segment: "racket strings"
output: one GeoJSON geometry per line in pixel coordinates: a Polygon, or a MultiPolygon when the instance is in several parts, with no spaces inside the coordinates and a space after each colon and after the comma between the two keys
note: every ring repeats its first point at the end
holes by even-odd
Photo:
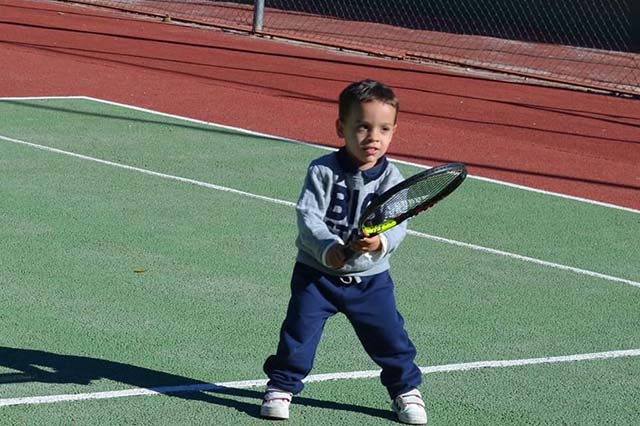
{"type": "Polygon", "coordinates": [[[365,223],[380,223],[388,220],[397,218],[417,208],[423,207],[427,207],[432,200],[437,201],[437,197],[454,181],[459,177],[460,173],[454,171],[450,171],[435,175],[432,175],[422,180],[415,182],[411,185],[399,191],[381,205],[365,218],[365,223]]]}

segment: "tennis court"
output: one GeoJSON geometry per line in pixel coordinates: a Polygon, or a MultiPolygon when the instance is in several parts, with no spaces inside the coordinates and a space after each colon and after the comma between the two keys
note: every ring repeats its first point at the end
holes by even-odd
{"type": "MultiPolygon", "coordinates": [[[[309,161],[328,151],[316,146],[90,98],[0,98],[0,185],[2,260],[0,318],[4,325],[0,356],[0,424],[164,424],[265,424],[258,416],[264,378],[262,363],[275,347],[288,296],[289,279],[295,254],[295,203],[309,161]]],[[[640,228],[637,211],[543,193],[472,177],[436,208],[410,222],[411,231],[392,261],[398,301],[425,375],[423,389],[432,424],[480,425],[637,424],[640,417],[640,263],[636,247],[640,228]]],[[[377,366],[370,361],[345,318],[338,316],[328,322],[309,384],[293,404],[291,424],[389,424],[393,419],[385,391],[377,379],[377,366]]],[[[422,167],[405,163],[398,165],[406,177],[422,167]]]]}

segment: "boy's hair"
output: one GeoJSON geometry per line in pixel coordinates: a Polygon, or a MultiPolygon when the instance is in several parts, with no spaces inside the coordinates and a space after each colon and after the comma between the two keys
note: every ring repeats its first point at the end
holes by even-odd
{"type": "Polygon", "coordinates": [[[373,101],[379,101],[392,106],[396,109],[396,118],[399,108],[399,101],[392,89],[383,83],[370,79],[352,83],[341,92],[339,98],[339,120],[345,121],[353,106],[373,101]]]}

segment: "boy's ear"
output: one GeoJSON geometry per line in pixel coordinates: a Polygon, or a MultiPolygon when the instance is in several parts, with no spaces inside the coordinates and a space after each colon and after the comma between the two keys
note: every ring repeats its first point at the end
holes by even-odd
{"type": "Polygon", "coordinates": [[[335,122],[337,136],[340,138],[344,138],[344,135],[343,124],[339,117],[335,122]]]}

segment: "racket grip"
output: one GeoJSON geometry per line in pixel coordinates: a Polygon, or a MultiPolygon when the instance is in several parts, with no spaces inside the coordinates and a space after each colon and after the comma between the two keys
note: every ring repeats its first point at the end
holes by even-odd
{"type": "Polygon", "coordinates": [[[344,257],[345,259],[345,263],[352,259],[356,254],[356,253],[352,248],[351,250],[350,244],[354,239],[358,238],[359,234],[358,230],[354,230],[349,236],[346,241],[343,250],[344,257]]]}
{"type": "Polygon", "coordinates": [[[347,245],[343,248],[343,252],[345,260],[345,262],[347,262],[354,257],[356,253],[351,247],[347,245]]]}

